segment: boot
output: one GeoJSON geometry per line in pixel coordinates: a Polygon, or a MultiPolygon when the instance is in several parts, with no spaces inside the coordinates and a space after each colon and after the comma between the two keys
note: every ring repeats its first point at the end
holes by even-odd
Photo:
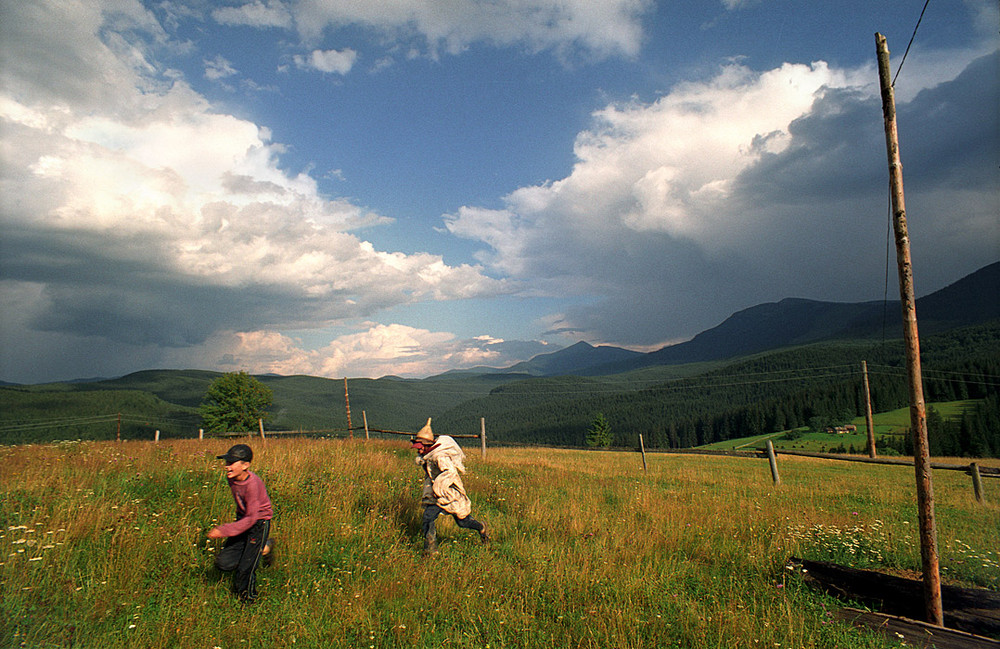
{"type": "Polygon", "coordinates": [[[438,545],[436,537],[436,531],[430,531],[425,536],[424,555],[431,556],[438,554],[438,545]]]}

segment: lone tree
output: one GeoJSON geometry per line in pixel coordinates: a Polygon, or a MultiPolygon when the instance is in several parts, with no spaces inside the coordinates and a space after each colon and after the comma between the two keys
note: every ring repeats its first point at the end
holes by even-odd
{"type": "Polygon", "coordinates": [[[200,406],[200,410],[206,430],[212,433],[233,432],[247,432],[257,429],[258,420],[268,420],[267,408],[271,405],[273,397],[272,390],[244,371],[223,374],[211,384],[200,406]]]}
{"type": "Polygon", "coordinates": [[[598,413],[595,417],[591,425],[586,434],[586,444],[590,447],[609,447],[612,442],[612,435],[610,426],[603,413],[598,413]]]}

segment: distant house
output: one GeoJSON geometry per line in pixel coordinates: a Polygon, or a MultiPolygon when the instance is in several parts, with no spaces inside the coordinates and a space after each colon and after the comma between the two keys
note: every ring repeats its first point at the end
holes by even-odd
{"type": "Polygon", "coordinates": [[[824,429],[824,432],[830,434],[847,434],[851,433],[856,432],[857,428],[856,426],[852,424],[841,426],[829,426],[824,429]]]}

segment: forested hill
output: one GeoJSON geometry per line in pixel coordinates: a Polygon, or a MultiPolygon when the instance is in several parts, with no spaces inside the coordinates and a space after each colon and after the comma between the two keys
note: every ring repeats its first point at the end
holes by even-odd
{"type": "MultiPolygon", "coordinates": [[[[742,357],[695,374],[666,378],[667,365],[614,376],[533,378],[496,387],[489,395],[466,402],[434,419],[442,430],[475,430],[480,417],[488,420],[491,440],[583,446],[586,431],[599,413],[612,423],[615,446],[634,447],[640,433],[649,447],[687,447],[786,430],[811,424],[815,418],[843,423],[864,413],[861,361],[867,362],[873,407],[877,413],[908,406],[908,393],[903,344],[898,340],[884,343],[869,341],[832,341],[742,357]]],[[[960,329],[921,338],[926,401],[983,400],[961,425],[962,440],[951,448],[952,454],[1000,455],[1000,322],[960,329]]],[[[932,447],[942,440],[932,436],[932,447]]]]}
{"type": "MultiPolygon", "coordinates": [[[[352,424],[356,429],[366,416],[370,427],[414,432],[430,415],[441,433],[477,433],[481,418],[486,418],[493,441],[579,445],[595,414],[602,413],[614,424],[615,445],[632,445],[640,432],[649,446],[690,446],[801,426],[818,416],[834,419],[861,413],[860,361],[869,363],[875,410],[892,410],[906,405],[907,394],[900,333],[897,303],[834,304],[793,299],[745,310],[687,343],[648,354],[582,344],[507,369],[449,373],[425,379],[349,379],[352,424]],[[883,316],[889,323],[883,340],[883,316]],[[611,373],[614,366],[630,370],[611,373]]],[[[147,370],[116,379],[27,386],[0,386],[0,444],[83,438],[151,438],[155,429],[165,436],[195,436],[201,423],[197,407],[218,372],[191,370],[147,370]]],[[[974,430],[991,430],[1000,437],[1000,413],[990,414],[1000,400],[1000,266],[997,262],[917,302],[927,400],[982,399],[985,408],[962,434],[968,449],[987,448],[1000,455],[1000,440],[975,441],[974,430]]],[[[344,379],[264,375],[257,377],[275,392],[268,430],[347,430],[344,379]]]]}
{"type": "MultiPolygon", "coordinates": [[[[534,377],[524,374],[487,374],[412,380],[393,378],[348,380],[353,425],[358,428],[365,417],[371,428],[413,432],[432,416],[437,433],[476,434],[484,417],[492,443],[530,443],[580,446],[596,414],[603,414],[612,425],[615,446],[631,447],[641,433],[648,447],[684,447],[785,430],[812,423],[815,418],[840,421],[863,414],[861,360],[868,362],[874,411],[881,412],[907,406],[908,393],[902,342],[838,341],[782,349],[722,362],[659,366],[611,376],[591,377],[534,377]]],[[[0,387],[0,443],[23,443],[67,439],[114,439],[120,429],[123,439],[151,439],[156,429],[165,437],[194,437],[201,424],[196,407],[218,372],[157,370],[143,372],[106,382],[0,387]]],[[[949,453],[1000,456],[1000,320],[992,323],[921,337],[925,390],[927,402],[965,400],[976,404],[954,434],[949,453]]],[[[344,380],[304,376],[263,376],[257,377],[275,392],[268,430],[324,430],[338,437],[347,433],[344,380]]],[[[932,435],[932,446],[943,439],[932,435]]]]}
{"type": "MultiPolygon", "coordinates": [[[[533,360],[516,366],[520,371],[531,370],[534,375],[550,376],[569,374],[592,376],[609,375],[647,367],[723,360],[786,347],[827,341],[861,339],[875,340],[900,338],[902,334],[899,300],[855,303],[841,303],[789,298],[777,302],[758,305],[736,313],[717,326],[699,334],[689,341],[644,354],[629,356],[603,363],[595,355],[585,356],[576,346],[545,356],[546,365],[536,365],[533,360]]],[[[944,288],[917,300],[916,306],[920,332],[924,335],[944,332],[955,328],[981,324],[1000,319],[1000,261],[977,271],[944,288]]],[[[614,348],[589,348],[610,357],[614,348]]]]}

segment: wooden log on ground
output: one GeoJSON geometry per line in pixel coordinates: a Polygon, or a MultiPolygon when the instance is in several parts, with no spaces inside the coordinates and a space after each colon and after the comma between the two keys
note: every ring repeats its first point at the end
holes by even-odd
{"type": "Polygon", "coordinates": [[[940,627],[916,620],[844,607],[836,612],[837,619],[851,624],[857,627],[875,630],[893,639],[905,641],[906,645],[923,649],[998,649],[1000,642],[989,638],[944,627],[940,627]]]}
{"type": "MultiPolygon", "coordinates": [[[[921,581],[874,571],[856,569],[830,563],[792,558],[792,563],[802,567],[804,580],[841,599],[859,602],[886,614],[917,620],[924,617],[924,605],[921,581]]],[[[942,597],[945,627],[977,635],[1000,639],[1000,592],[977,588],[966,588],[947,584],[942,586],[942,597]]]]}

